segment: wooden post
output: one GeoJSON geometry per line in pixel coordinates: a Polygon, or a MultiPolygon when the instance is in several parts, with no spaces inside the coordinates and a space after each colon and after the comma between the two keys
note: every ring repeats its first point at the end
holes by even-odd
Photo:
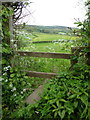
{"type": "Polygon", "coordinates": [[[13,43],[13,21],[12,14],[9,18],[9,24],[10,36],[10,47],[13,48],[14,48],[13,43]]]}
{"type": "Polygon", "coordinates": [[[78,50],[80,50],[75,48],[76,47],[72,47],[71,50],[72,54],[74,55],[71,59],[71,65],[70,70],[73,66],[74,65],[79,61],[75,58],[78,56],[79,52],[78,50]]]}

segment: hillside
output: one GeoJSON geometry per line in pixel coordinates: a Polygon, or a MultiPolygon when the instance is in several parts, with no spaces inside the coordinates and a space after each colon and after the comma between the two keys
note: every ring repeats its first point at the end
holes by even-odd
{"type": "Polygon", "coordinates": [[[40,32],[45,33],[58,34],[65,34],[72,33],[72,30],[77,28],[72,28],[64,26],[44,26],[30,25],[26,25],[24,29],[28,31],[29,32],[40,32]]]}

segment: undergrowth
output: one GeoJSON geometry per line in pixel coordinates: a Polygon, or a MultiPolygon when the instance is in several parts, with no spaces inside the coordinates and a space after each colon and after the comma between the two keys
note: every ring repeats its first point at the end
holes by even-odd
{"type": "Polygon", "coordinates": [[[16,118],[24,119],[45,120],[55,120],[53,119],[60,120],[89,120],[90,114],[89,116],[89,111],[90,111],[88,107],[88,81],[90,77],[90,67],[86,66],[88,65],[83,64],[83,67],[82,64],[77,64],[76,66],[75,64],[74,70],[71,72],[64,72],[60,74],[57,78],[49,80],[45,85],[44,92],[42,96],[41,95],[41,100],[35,104],[25,106],[20,108],[14,113],[12,113],[13,120],[14,119],[18,119],[16,118]]]}

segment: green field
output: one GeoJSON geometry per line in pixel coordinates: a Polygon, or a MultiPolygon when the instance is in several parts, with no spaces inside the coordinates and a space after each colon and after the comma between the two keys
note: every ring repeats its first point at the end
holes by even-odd
{"type": "MultiPolygon", "coordinates": [[[[78,37],[74,36],[64,35],[53,34],[37,33],[33,33],[37,36],[35,37],[31,36],[32,40],[32,41],[25,46],[21,47],[19,50],[23,51],[40,52],[50,52],[67,53],[71,53],[71,47],[76,46],[77,46],[77,43],[78,37]],[[45,43],[32,43],[34,40],[34,42],[37,41],[52,41],[55,40],[61,40],[61,42],[55,41],[57,42],[45,43]]],[[[20,59],[21,63],[20,61],[20,66],[22,66],[22,70],[24,65],[24,69],[27,70],[42,72],[53,72],[58,73],[62,71],[64,71],[68,69],[69,69],[70,65],[70,60],[62,59],[42,58],[25,57],[21,57],[20,59]]],[[[27,39],[26,42],[24,38],[24,42],[28,43],[27,42],[27,39]]]]}
{"type": "Polygon", "coordinates": [[[63,39],[68,40],[76,40],[78,38],[74,36],[64,35],[55,34],[51,34],[47,33],[49,34],[43,33],[33,33],[37,35],[36,36],[33,40],[33,42],[38,41],[50,41],[62,39],[61,40],[63,39]]]}
{"type": "Polygon", "coordinates": [[[70,53],[71,49],[71,47],[76,46],[77,46],[77,39],[79,39],[79,38],[75,36],[63,35],[53,34],[39,33],[34,33],[31,35],[29,35],[27,36],[31,38],[31,41],[27,43],[27,39],[24,38],[24,42],[25,46],[21,47],[20,50],[24,50],[38,52],[61,52],[59,53],[64,52],[70,53]],[[50,43],[34,43],[34,44],[31,42],[36,42],[39,41],[53,41],[50,43]]]}
{"type": "Polygon", "coordinates": [[[39,52],[53,52],[66,53],[70,53],[71,51],[71,46],[74,46],[71,44],[70,46],[70,43],[62,43],[58,42],[60,43],[56,42],[54,43],[40,43],[30,44],[26,47],[22,47],[20,50],[26,51],[39,52]]]}

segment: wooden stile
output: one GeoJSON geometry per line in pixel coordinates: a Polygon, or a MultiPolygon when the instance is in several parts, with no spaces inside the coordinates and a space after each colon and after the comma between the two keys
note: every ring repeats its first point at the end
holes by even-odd
{"type": "Polygon", "coordinates": [[[29,71],[23,71],[26,72],[28,76],[33,77],[46,78],[53,78],[57,76],[57,74],[55,73],[49,73],[41,72],[29,71]]]}
{"type": "MultiPolygon", "coordinates": [[[[73,54],[61,53],[54,53],[40,52],[35,52],[21,51],[15,51],[21,56],[25,56],[34,57],[47,58],[52,58],[65,59],[70,59],[71,56],[73,56],[73,54]]],[[[47,73],[43,72],[29,71],[23,71],[26,72],[28,76],[33,77],[46,78],[53,78],[57,76],[57,74],[55,73],[47,73]]]]}
{"type": "Polygon", "coordinates": [[[22,56],[27,56],[34,57],[47,58],[57,58],[66,59],[70,59],[71,56],[73,56],[73,54],[59,53],[54,53],[40,52],[30,52],[26,51],[28,52],[24,51],[18,51],[18,53],[22,56]]]}
{"type": "MultiPolygon", "coordinates": [[[[33,57],[48,58],[52,58],[67,59],[71,59],[71,67],[70,68],[72,68],[72,66],[78,62],[77,60],[73,60],[72,61],[71,56],[77,56],[81,50],[84,50],[86,48],[90,48],[90,47],[73,47],[72,49],[71,47],[72,54],[62,53],[54,53],[40,52],[36,52],[22,51],[16,51],[16,53],[17,53],[21,56],[28,56],[33,57]]],[[[53,78],[57,76],[59,74],[53,73],[47,73],[43,72],[29,71],[24,71],[22,72],[26,72],[28,76],[32,77],[47,78],[53,78]]]]}

